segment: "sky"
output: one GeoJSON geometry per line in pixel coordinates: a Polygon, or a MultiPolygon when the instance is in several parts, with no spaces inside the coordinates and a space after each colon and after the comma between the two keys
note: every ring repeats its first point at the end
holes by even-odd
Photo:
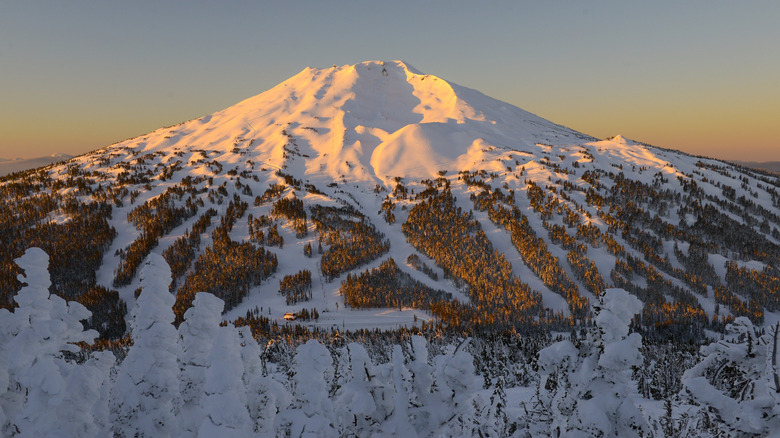
{"type": "Polygon", "coordinates": [[[0,158],[28,158],[58,153],[79,154],[222,109],[273,87],[308,66],[327,67],[371,60],[404,60],[423,72],[477,90],[558,123],[599,138],[619,134],[632,139],[693,154],[731,160],[780,161],[780,2],[770,1],[524,1],[244,1],[73,1],[0,0],[0,158]]]}

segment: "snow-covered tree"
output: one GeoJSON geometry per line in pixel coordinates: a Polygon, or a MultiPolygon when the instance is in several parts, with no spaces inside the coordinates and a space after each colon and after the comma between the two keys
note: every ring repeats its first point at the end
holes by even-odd
{"type": "Polygon", "coordinates": [[[622,289],[608,289],[600,297],[599,306],[594,308],[597,314],[594,328],[578,349],[568,340],[556,343],[540,351],[538,361],[540,372],[537,412],[547,416],[552,436],[612,436],[629,437],[646,435],[649,429],[633,398],[636,392],[636,386],[631,379],[631,367],[641,365],[641,336],[636,333],[629,334],[629,325],[633,316],[642,310],[642,303],[622,289]]]}
{"type": "Polygon", "coordinates": [[[412,336],[410,356],[407,367],[411,375],[411,392],[410,396],[413,405],[410,409],[410,414],[414,425],[419,434],[423,436],[429,435],[433,430],[437,430],[440,425],[444,423],[449,415],[445,413],[442,401],[438,394],[434,392],[434,368],[428,362],[428,354],[427,341],[421,336],[412,336]]]}
{"type": "Polygon", "coordinates": [[[206,379],[203,386],[204,396],[202,403],[202,412],[204,416],[197,436],[203,438],[217,437],[224,438],[240,438],[248,436],[251,426],[251,422],[247,409],[247,401],[246,388],[242,380],[244,368],[240,353],[240,342],[236,328],[230,325],[224,327],[220,327],[210,355],[210,365],[205,375],[206,379]]]}
{"type": "Polygon", "coordinates": [[[409,410],[409,393],[405,387],[409,378],[407,369],[404,364],[402,347],[394,344],[392,356],[392,371],[393,401],[393,409],[383,428],[384,436],[400,436],[412,438],[419,436],[410,421],[409,410]]]}
{"type": "Polygon", "coordinates": [[[440,435],[451,436],[463,436],[471,432],[470,421],[474,414],[470,401],[480,386],[475,373],[474,358],[466,349],[471,339],[467,338],[457,345],[448,346],[449,351],[435,358],[435,380],[442,403],[444,415],[444,424],[440,430],[440,435]]]}
{"type": "Polygon", "coordinates": [[[341,352],[347,356],[348,364],[343,383],[337,391],[334,397],[334,404],[338,421],[340,427],[339,434],[343,436],[364,436],[375,435],[378,431],[373,425],[384,419],[376,417],[377,406],[375,402],[373,390],[377,384],[377,377],[371,360],[363,345],[356,343],[350,343],[341,352]]]}
{"type": "Polygon", "coordinates": [[[182,354],[180,360],[180,379],[182,402],[180,418],[180,427],[184,436],[195,436],[203,419],[200,402],[204,392],[203,387],[207,370],[211,362],[211,354],[222,320],[221,315],[225,304],[222,300],[209,293],[202,292],[196,294],[192,307],[188,309],[178,330],[182,349],[182,354]]]}
{"type": "Polygon", "coordinates": [[[175,409],[180,400],[179,371],[178,359],[180,355],[179,336],[173,324],[175,316],[172,309],[175,299],[168,289],[171,279],[171,270],[162,256],[155,254],[150,254],[141,270],[141,293],[132,312],[131,330],[134,343],[120,367],[112,396],[112,409],[116,435],[129,438],[137,436],[152,437],[169,437],[178,435],[179,429],[175,409]]]}
{"type": "Polygon", "coordinates": [[[508,419],[506,411],[507,405],[503,376],[499,376],[496,380],[492,393],[489,397],[478,396],[474,401],[474,414],[472,420],[472,434],[476,436],[485,437],[500,437],[507,436],[508,426],[508,419]]]}
{"type": "Polygon", "coordinates": [[[80,304],[73,302],[69,303],[55,295],[50,295],[48,289],[51,284],[48,270],[49,256],[39,248],[30,248],[15,262],[25,272],[18,277],[25,285],[14,298],[18,305],[13,314],[3,311],[0,315],[6,342],[0,341],[0,360],[5,361],[4,371],[0,377],[1,403],[6,422],[3,426],[3,433],[29,437],[50,436],[97,436],[100,432],[100,421],[95,418],[101,399],[100,388],[108,375],[104,372],[112,359],[99,355],[92,361],[80,366],[66,359],[63,352],[79,352],[78,342],[91,342],[98,334],[94,330],[84,331],[81,321],[90,317],[90,312],[80,304]]]}
{"type": "Polygon", "coordinates": [[[291,436],[334,437],[338,435],[335,425],[335,414],[333,405],[328,395],[326,379],[329,373],[332,373],[332,359],[328,350],[321,344],[315,340],[310,340],[298,347],[295,356],[294,399],[292,406],[279,419],[279,427],[291,436]]]}
{"type": "Polygon", "coordinates": [[[66,388],[61,410],[64,421],[58,424],[56,435],[63,436],[94,437],[110,436],[111,432],[111,423],[109,407],[109,401],[111,385],[110,375],[116,359],[110,351],[93,352],[85,363],[72,366],[66,388]]]}
{"type": "Polygon", "coordinates": [[[715,429],[730,436],[754,434],[758,436],[767,436],[780,430],[780,374],[777,369],[780,358],[780,324],[771,327],[764,336],[759,336],[751,321],[745,317],[739,317],[726,327],[727,339],[702,347],[701,352],[703,357],[700,363],[687,371],[683,377],[684,393],[689,399],[702,406],[702,413],[715,429]]]}
{"type": "Polygon", "coordinates": [[[264,353],[253,337],[250,328],[245,326],[238,329],[239,337],[242,345],[241,354],[244,368],[243,377],[244,384],[247,389],[247,404],[249,415],[253,422],[252,429],[263,436],[274,436],[274,426],[277,414],[287,408],[292,401],[292,395],[282,384],[266,373],[267,367],[263,364],[261,357],[264,353]]]}

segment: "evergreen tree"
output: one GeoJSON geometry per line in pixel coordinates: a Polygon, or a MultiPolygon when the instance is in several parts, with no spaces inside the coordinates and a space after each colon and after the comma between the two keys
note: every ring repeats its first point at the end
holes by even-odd
{"type": "Polygon", "coordinates": [[[338,433],[342,436],[366,436],[375,435],[379,431],[374,425],[384,419],[376,416],[377,407],[374,397],[373,389],[377,384],[377,377],[372,362],[363,346],[357,343],[350,343],[341,352],[347,355],[348,365],[347,372],[344,378],[344,382],[337,390],[333,400],[340,429],[338,433]]]}
{"type": "Polygon", "coordinates": [[[137,437],[178,437],[179,429],[176,409],[180,401],[179,369],[178,360],[181,355],[178,340],[178,334],[173,324],[175,317],[172,308],[176,298],[167,290],[171,280],[171,270],[161,255],[150,254],[141,271],[141,293],[132,312],[131,330],[134,343],[120,367],[112,396],[112,413],[114,417],[115,435],[126,438],[137,437]]]}
{"type": "Polygon", "coordinates": [[[731,436],[746,435],[767,436],[780,430],[780,400],[778,368],[780,357],[780,335],[777,330],[778,325],[774,326],[762,336],[758,336],[756,329],[747,317],[739,317],[726,327],[727,338],[702,347],[702,361],[683,374],[684,392],[688,399],[700,405],[707,424],[711,423],[716,432],[731,436]]]}
{"type": "Polygon", "coordinates": [[[180,379],[182,402],[180,421],[182,433],[192,437],[196,435],[203,419],[203,415],[201,411],[201,398],[203,397],[206,372],[211,363],[211,355],[219,329],[224,302],[210,293],[201,292],[196,294],[191,308],[184,315],[185,319],[178,329],[182,351],[180,362],[180,379]]]}
{"type": "Polygon", "coordinates": [[[551,417],[551,436],[601,436],[638,437],[649,433],[649,428],[632,397],[636,391],[635,385],[631,380],[631,367],[642,365],[641,336],[636,333],[629,334],[629,325],[633,316],[642,310],[642,302],[621,289],[608,289],[601,297],[595,320],[596,325],[578,349],[568,340],[562,341],[543,349],[539,354],[540,379],[538,393],[541,411],[551,417]]]}
{"type": "Polygon", "coordinates": [[[281,418],[281,432],[293,436],[334,437],[338,436],[335,424],[335,414],[332,402],[328,396],[326,379],[332,371],[332,358],[327,349],[313,338],[297,348],[295,357],[294,394],[294,401],[290,409],[281,418]]]}
{"type": "Polygon", "coordinates": [[[0,399],[6,422],[3,426],[3,434],[31,437],[66,435],[79,436],[95,436],[101,432],[100,413],[95,412],[100,407],[101,395],[99,389],[107,377],[106,369],[113,360],[104,355],[97,355],[92,361],[79,365],[65,358],[64,353],[77,353],[79,349],[76,343],[93,341],[98,334],[95,330],[84,331],[81,321],[89,318],[90,312],[76,302],[67,303],[60,297],[49,294],[50,279],[48,271],[49,257],[41,248],[29,248],[23,256],[15,260],[24,273],[19,276],[19,281],[27,283],[14,298],[19,306],[12,315],[4,312],[1,316],[8,341],[3,347],[2,359],[6,361],[7,366],[2,374],[0,399]]]}
{"type": "Polygon", "coordinates": [[[242,379],[244,371],[240,353],[240,342],[236,328],[230,325],[223,327],[219,327],[217,336],[214,342],[210,357],[210,363],[203,388],[204,396],[202,403],[202,410],[204,417],[198,433],[199,437],[206,438],[210,437],[239,438],[245,437],[249,434],[251,423],[247,409],[247,394],[242,379]]]}

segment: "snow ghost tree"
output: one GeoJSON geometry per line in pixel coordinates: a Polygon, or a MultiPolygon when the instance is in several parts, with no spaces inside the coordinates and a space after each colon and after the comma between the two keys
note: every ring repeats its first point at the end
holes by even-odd
{"type": "Polygon", "coordinates": [[[150,254],[140,272],[142,290],[132,314],[131,330],[134,343],[120,367],[112,397],[112,408],[116,436],[131,438],[136,436],[157,437],[177,436],[179,430],[175,410],[180,399],[178,359],[180,355],[177,330],[173,325],[175,318],[172,308],[176,298],[168,290],[171,279],[171,271],[164,258],[156,254],[150,254]]]}
{"type": "Polygon", "coordinates": [[[239,338],[241,342],[241,356],[243,363],[243,380],[247,394],[247,408],[253,423],[252,430],[264,436],[272,436],[274,431],[274,425],[277,414],[287,408],[292,400],[292,396],[282,384],[266,374],[264,365],[261,357],[264,352],[252,335],[250,327],[244,326],[238,329],[239,338]]]}
{"type": "Polygon", "coordinates": [[[207,370],[210,364],[211,352],[222,320],[221,316],[224,306],[224,302],[212,294],[201,292],[195,295],[192,306],[185,312],[184,319],[178,328],[182,350],[180,361],[180,380],[182,403],[180,418],[180,426],[185,434],[194,436],[197,432],[203,419],[201,411],[201,399],[207,370]]]}
{"type": "Polygon", "coordinates": [[[312,339],[297,348],[295,359],[294,394],[294,401],[291,408],[286,411],[279,420],[281,429],[290,436],[337,437],[337,432],[335,425],[335,414],[333,404],[328,395],[326,378],[332,373],[332,358],[329,351],[322,344],[312,339]]]}
{"type": "Polygon", "coordinates": [[[0,376],[1,411],[4,417],[3,434],[34,437],[43,436],[93,436],[99,434],[101,421],[95,418],[95,408],[99,409],[101,396],[99,390],[107,376],[106,369],[114,361],[103,354],[82,365],[66,360],[62,352],[78,353],[79,347],[75,343],[92,341],[98,334],[94,331],[84,331],[81,321],[91,317],[90,312],[80,304],[74,302],[68,303],[58,296],[49,294],[50,279],[48,271],[49,257],[41,248],[30,248],[15,262],[24,272],[18,279],[26,284],[14,298],[19,307],[11,314],[4,310],[0,314],[2,329],[0,360],[4,362],[0,376]]]}
{"type": "Polygon", "coordinates": [[[739,317],[726,327],[727,339],[702,347],[701,352],[703,360],[683,375],[684,392],[693,401],[702,406],[702,413],[717,432],[732,436],[752,434],[763,436],[780,430],[780,374],[778,370],[780,339],[777,325],[770,328],[765,335],[759,337],[751,321],[745,317],[739,317]]]}
{"type": "Polygon", "coordinates": [[[210,357],[210,364],[203,387],[204,393],[204,398],[202,402],[202,410],[204,417],[198,433],[199,437],[207,438],[211,437],[234,438],[246,437],[251,427],[251,423],[247,409],[247,399],[246,388],[242,380],[244,368],[240,352],[240,341],[235,327],[230,325],[223,327],[219,327],[217,337],[214,342],[210,357]]]}
{"type": "Polygon", "coordinates": [[[474,366],[474,358],[466,349],[472,338],[466,338],[456,346],[449,346],[446,353],[435,358],[436,377],[435,381],[444,406],[445,420],[441,433],[446,436],[463,436],[473,433],[469,419],[473,417],[474,413],[470,402],[473,395],[479,388],[474,366]]]}
{"type": "Polygon", "coordinates": [[[357,343],[349,343],[343,351],[347,353],[348,366],[343,383],[336,392],[334,400],[338,422],[341,426],[340,435],[357,436],[364,436],[375,435],[379,432],[371,426],[379,423],[380,418],[376,418],[377,406],[374,399],[373,389],[377,384],[377,378],[373,369],[373,365],[364,347],[357,343]]]}
{"type": "Polygon", "coordinates": [[[594,309],[597,314],[595,321],[596,326],[577,349],[570,340],[561,341],[540,351],[538,362],[540,377],[538,392],[539,413],[551,423],[550,432],[553,436],[603,436],[636,437],[647,435],[650,429],[632,398],[636,390],[631,378],[631,367],[642,365],[641,336],[636,333],[629,334],[629,325],[633,316],[642,311],[642,302],[622,289],[608,289],[600,297],[599,306],[594,309]]]}
{"type": "Polygon", "coordinates": [[[394,345],[392,355],[391,382],[393,386],[393,407],[392,414],[385,423],[384,432],[389,436],[417,437],[418,435],[410,421],[409,402],[410,400],[409,393],[406,388],[406,384],[410,379],[409,373],[404,364],[402,347],[398,345],[394,345]]]}

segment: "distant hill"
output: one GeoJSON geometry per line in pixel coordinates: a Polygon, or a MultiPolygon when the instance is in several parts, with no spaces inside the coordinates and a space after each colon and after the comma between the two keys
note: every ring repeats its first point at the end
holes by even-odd
{"type": "Polygon", "coordinates": [[[48,156],[25,159],[12,159],[0,158],[0,176],[4,176],[16,172],[40,167],[61,161],[67,160],[74,157],[71,155],[58,153],[48,156]]]}
{"type": "Polygon", "coordinates": [[[780,161],[754,162],[756,161],[733,161],[734,163],[742,166],[766,171],[776,173],[780,173],[780,161]]]}

